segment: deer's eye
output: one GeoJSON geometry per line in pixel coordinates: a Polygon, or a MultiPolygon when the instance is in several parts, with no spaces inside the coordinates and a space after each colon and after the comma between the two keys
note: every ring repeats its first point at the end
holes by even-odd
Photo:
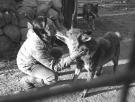
{"type": "Polygon", "coordinates": [[[68,33],[71,35],[72,35],[72,32],[68,33]]]}
{"type": "Polygon", "coordinates": [[[72,33],[70,32],[66,34],[69,36],[67,37],[71,37],[72,35],[72,33]]]}

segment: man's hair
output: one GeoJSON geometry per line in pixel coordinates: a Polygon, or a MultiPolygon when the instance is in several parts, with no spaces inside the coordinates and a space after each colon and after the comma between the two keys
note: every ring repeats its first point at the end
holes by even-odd
{"type": "Polygon", "coordinates": [[[33,28],[38,29],[44,29],[46,26],[47,21],[47,17],[42,16],[38,16],[32,21],[33,27],[33,28]]]}
{"type": "Polygon", "coordinates": [[[48,35],[45,29],[47,24],[47,17],[43,16],[37,16],[32,22],[34,32],[38,35],[41,40],[46,41],[46,40],[45,36],[49,36],[48,35]]]}
{"type": "Polygon", "coordinates": [[[45,29],[47,24],[47,18],[43,16],[37,16],[32,22],[34,32],[38,35],[41,35],[46,33],[45,29]]]}

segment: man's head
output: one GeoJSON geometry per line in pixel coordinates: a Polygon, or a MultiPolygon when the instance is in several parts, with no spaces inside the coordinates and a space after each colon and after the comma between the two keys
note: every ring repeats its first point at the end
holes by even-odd
{"type": "Polygon", "coordinates": [[[34,31],[39,37],[48,40],[46,39],[50,38],[55,35],[56,31],[55,25],[54,24],[52,20],[44,16],[37,16],[30,24],[28,21],[28,29],[33,29],[34,31]]]}
{"type": "Polygon", "coordinates": [[[32,22],[34,30],[35,29],[44,29],[46,26],[47,22],[47,18],[43,16],[37,16],[32,22]]]}
{"type": "Polygon", "coordinates": [[[37,16],[35,19],[30,22],[27,23],[28,30],[29,29],[33,29],[38,35],[39,32],[43,34],[45,31],[46,26],[47,22],[47,18],[43,16],[37,16]]]}

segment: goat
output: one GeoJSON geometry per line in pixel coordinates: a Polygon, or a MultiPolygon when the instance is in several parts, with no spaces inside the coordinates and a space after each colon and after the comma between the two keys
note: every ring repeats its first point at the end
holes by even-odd
{"type": "MultiPolygon", "coordinates": [[[[87,81],[89,81],[94,78],[95,75],[99,76],[100,75],[104,64],[105,64],[110,61],[113,61],[114,64],[113,69],[114,73],[116,70],[117,65],[118,67],[118,62],[120,51],[120,37],[121,37],[119,32],[107,32],[103,37],[95,38],[83,33],[84,32],[79,29],[73,29],[68,31],[67,30],[66,34],[58,33],[56,34],[57,38],[61,40],[67,44],[69,50],[69,54],[78,49],[87,51],[86,52],[86,54],[76,59],[77,68],[75,69],[74,78],[73,76],[73,81],[76,81],[83,67],[87,70],[88,74],[87,81]]],[[[86,90],[88,89],[84,90],[82,97],[85,97],[88,90],[86,90]]]]}

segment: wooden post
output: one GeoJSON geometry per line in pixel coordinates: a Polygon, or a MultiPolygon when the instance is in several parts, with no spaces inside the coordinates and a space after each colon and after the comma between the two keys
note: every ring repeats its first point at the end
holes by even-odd
{"type": "Polygon", "coordinates": [[[78,9],[77,11],[78,7],[78,0],[75,0],[74,6],[75,4],[74,9],[74,11],[72,15],[72,19],[71,28],[77,27],[77,19],[78,9]]]}
{"type": "Polygon", "coordinates": [[[75,4],[75,0],[62,0],[63,2],[62,1],[63,5],[63,10],[64,22],[64,26],[68,29],[70,29],[72,24],[72,15],[74,12],[75,4]]]}

